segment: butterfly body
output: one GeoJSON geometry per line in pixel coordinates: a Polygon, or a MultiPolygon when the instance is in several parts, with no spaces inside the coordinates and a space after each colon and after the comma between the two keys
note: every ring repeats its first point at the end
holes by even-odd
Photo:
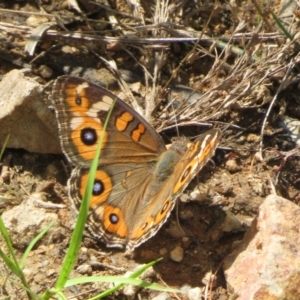
{"type": "Polygon", "coordinates": [[[163,141],[154,128],[127,104],[108,91],[83,79],[69,76],[62,76],[55,81],[52,98],[59,126],[60,139],[63,150],[69,161],[75,166],[68,183],[69,196],[78,210],[86,185],[89,168],[102,134],[103,140],[99,165],[96,173],[90,205],[90,211],[87,223],[92,234],[105,242],[108,247],[120,247],[132,250],[155,234],[166,220],[175,204],[175,200],[201,168],[206,164],[213,154],[222,135],[218,129],[213,129],[202,135],[183,152],[172,149],[167,150],[163,141]],[[114,100],[116,100],[106,129],[104,129],[104,123],[114,100]]]}

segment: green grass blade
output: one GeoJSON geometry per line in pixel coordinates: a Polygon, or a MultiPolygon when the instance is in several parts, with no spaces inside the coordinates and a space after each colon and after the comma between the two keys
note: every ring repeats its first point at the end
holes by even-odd
{"type": "Polygon", "coordinates": [[[153,290],[171,292],[176,293],[180,293],[181,291],[174,289],[161,286],[155,283],[151,283],[135,278],[140,275],[147,269],[152,266],[157,262],[162,259],[157,260],[149,263],[143,266],[136,271],[128,277],[120,276],[105,276],[99,277],[95,276],[91,277],[84,277],[76,279],[72,279],[68,281],[67,286],[81,283],[90,282],[89,279],[93,281],[101,282],[105,282],[118,283],[118,285],[90,299],[90,300],[94,300],[103,298],[115,292],[121,288],[126,284],[130,284],[145,288],[148,288],[153,290]]]}
{"type": "MultiPolygon", "coordinates": [[[[137,270],[128,277],[130,279],[134,279],[139,276],[147,269],[152,266],[157,262],[161,260],[161,258],[157,260],[149,263],[143,266],[137,270]]],[[[109,295],[113,293],[121,288],[125,285],[125,283],[121,283],[116,286],[104,292],[97,296],[92,298],[91,300],[93,300],[100,299],[109,295]]]]}
{"type": "Polygon", "coordinates": [[[144,272],[150,267],[151,267],[158,262],[162,260],[162,258],[160,258],[156,260],[142,266],[137,270],[130,275],[129,278],[135,278],[139,276],[144,272]]]}
{"type": "MultiPolygon", "coordinates": [[[[28,296],[29,296],[28,298],[32,300],[40,300],[41,298],[36,294],[28,287],[25,286],[14,280],[9,278],[8,280],[12,283],[18,286],[22,289],[26,291],[28,296]]],[[[0,299],[2,300],[2,298],[0,299]]]]}
{"type": "Polygon", "coordinates": [[[3,236],[9,251],[12,257],[14,264],[18,265],[18,262],[16,257],[14,251],[11,241],[11,240],[5,226],[1,217],[0,218],[0,232],[1,232],[3,236]]]}
{"type": "Polygon", "coordinates": [[[160,285],[155,283],[151,283],[140,279],[132,278],[121,276],[91,276],[89,277],[81,277],[72,279],[67,282],[66,287],[69,287],[75,285],[87,283],[97,282],[118,283],[123,285],[125,284],[129,284],[141,287],[148,288],[155,290],[161,291],[176,292],[181,292],[178,290],[166,287],[160,285]]]}
{"type": "Polygon", "coordinates": [[[58,292],[56,295],[58,300],[67,300],[67,299],[63,293],[62,292],[58,292]]]}
{"type": "MultiPolygon", "coordinates": [[[[114,282],[116,281],[111,281],[111,279],[109,279],[106,281],[105,278],[123,278],[126,282],[123,283],[128,283],[128,279],[134,279],[139,276],[150,267],[151,267],[158,262],[162,260],[161,258],[156,260],[142,266],[137,270],[127,277],[121,276],[103,276],[104,279],[99,281],[105,282],[114,282]]],[[[79,280],[83,280],[82,282],[78,282],[76,278],[68,280],[66,284],[66,287],[72,286],[72,285],[80,283],[86,283],[89,278],[102,278],[98,276],[94,277],[83,277],[79,280]]]]}
{"type": "Polygon", "coordinates": [[[10,133],[6,138],[1,150],[0,155],[0,161],[2,158],[2,156],[4,152],[10,136],[10,133]]]}
{"type": "Polygon", "coordinates": [[[38,234],[31,242],[24,253],[20,262],[20,268],[23,268],[25,261],[29,253],[37,242],[41,239],[44,234],[53,226],[54,222],[52,221],[49,225],[38,234]]]}
{"type": "Polygon", "coordinates": [[[270,12],[274,19],[277,24],[286,36],[288,38],[292,41],[294,38],[284,26],[281,21],[272,10],[270,12]]]}
{"type": "MultiPolygon", "coordinates": [[[[101,152],[101,146],[103,142],[103,135],[101,135],[93,161],[90,170],[85,191],[79,211],[77,220],[73,234],[70,243],[68,250],[63,263],[62,269],[58,278],[55,290],[60,292],[64,287],[75,264],[79,249],[82,238],[83,233],[89,209],[89,204],[92,193],[95,175],[97,170],[99,159],[101,152]]],[[[106,130],[109,119],[114,106],[114,102],[111,107],[105,122],[104,127],[104,131],[106,130]]]]}
{"type": "MultiPolygon", "coordinates": [[[[22,288],[25,289],[30,296],[35,295],[32,291],[31,291],[21,267],[18,262],[8,233],[1,217],[0,218],[0,230],[3,236],[7,246],[10,254],[12,257],[12,259],[10,258],[0,249],[0,255],[10,270],[17,276],[21,279],[22,283],[22,288]]],[[[34,299],[34,298],[35,297],[31,298],[34,299]]]]}
{"type": "MultiPolygon", "coordinates": [[[[89,198],[86,192],[92,193],[92,185],[88,180],[87,186],[79,211],[75,227],[73,232],[68,250],[63,263],[61,272],[56,285],[56,289],[59,291],[63,289],[68,278],[75,264],[83,234],[88,213],[89,202],[89,198]]],[[[92,163],[91,169],[89,174],[93,173],[95,174],[98,163],[98,159],[94,159],[92,163]]]]}
{"type": "Polygon", "coordinates": [[[7,267],[11,270],[11,272],[20,278],[21,278],[22,274],[22,271],[17,263],[16,263],[11,259],[0,249],[0,255],[2,259],[5,263],[7,267]]]}

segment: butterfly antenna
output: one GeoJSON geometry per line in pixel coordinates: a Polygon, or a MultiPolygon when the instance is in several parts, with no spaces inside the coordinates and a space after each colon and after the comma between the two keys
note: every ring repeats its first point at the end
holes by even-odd
{"type": "Polygon", "coordinates": [[[177,199],[176,204],[176,219],[177,225],[181,232],[185,235],[186,235],[185,231],[183,230],[180,224],[179,215],[179,202],[177,199]]]}

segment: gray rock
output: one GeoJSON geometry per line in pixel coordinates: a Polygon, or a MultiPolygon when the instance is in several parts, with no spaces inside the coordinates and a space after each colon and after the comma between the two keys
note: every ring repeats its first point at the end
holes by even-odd
{"type": "MultiPolygon", "coordinates": [[[[20,205],[16,206],[9,210],[4,212],[2,216],[3,221],[8,231],[13,244],[15,248],[22,249],[27,247],[32,240],[48,225],[53,221],[57,222],[58,218],[57,214],[46,209],[35,206],[34,202],[31,198],[27,198],[29,199],[24,200],[20,205]]],[[[53,230],[53,226],[52,228],[49,230],[53,230]]]]}
{"type": "Polygon", "coordinates": [[[0,145],[3,145],[6,138],[10,135],[6,148],[22,148],[30,152],[47,153],[62,153],[59,142],[57,126],[54,112],[49,107],[49,103],[44,99],[42,86],[31,78],[26,77],[22,71],[14,70],[5,75],[0,83],[0,88],[1,92],[0,99],[0,145]]]}

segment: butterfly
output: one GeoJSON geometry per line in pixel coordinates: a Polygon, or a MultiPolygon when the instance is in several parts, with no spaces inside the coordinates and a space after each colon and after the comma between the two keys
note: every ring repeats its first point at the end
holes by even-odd
{"type": "Polygon", "coordinates": [[[173,148],[167,149],[161,137],[149,123],[132,108],[119,98],[105,89],[84,79],[70,76],[61,76],[53,84],[52,100],[55,110],[59,129],[60,141],[64,154],[75,167],[68,182],[68,190],[69,196],[76,209],[79,209],[86,185],[89,169],[95,154],[99,139],[103,134],[103,141],[101,145],[101,155],[95,177],[87,222],[88,228],[92,235],[104,241],[108,247],[117,247],[132,250],[155,234],[167,219],[175,204],[175,200],[212,156],[221,138],[221,131],[217,129],[211,129],[197,139],[184,151],[179,151],[173,148]],[[114,104],[106,129],[104,124],[112,105],[114,104]]]}

